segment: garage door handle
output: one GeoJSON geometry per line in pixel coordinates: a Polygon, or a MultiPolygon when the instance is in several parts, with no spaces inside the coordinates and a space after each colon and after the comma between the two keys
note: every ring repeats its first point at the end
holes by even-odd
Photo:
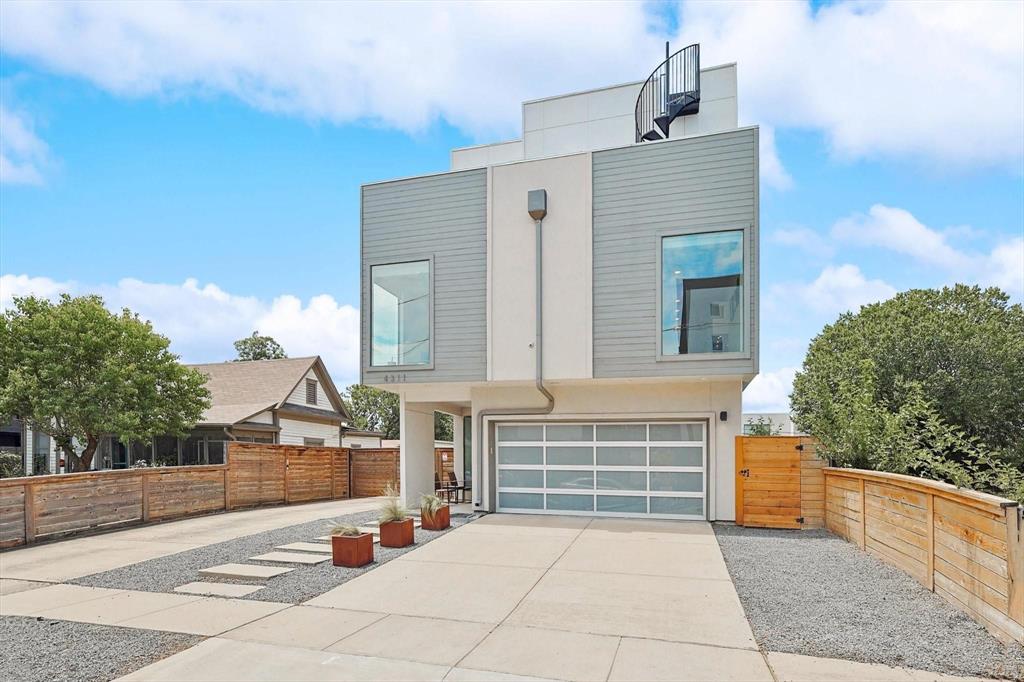
{"type": "Polygon", "coordinates": [[[739,474],[744,477],[749,477],[750,475],[750,470],[748,469],[744,469],[740,470],[739,474]]]}

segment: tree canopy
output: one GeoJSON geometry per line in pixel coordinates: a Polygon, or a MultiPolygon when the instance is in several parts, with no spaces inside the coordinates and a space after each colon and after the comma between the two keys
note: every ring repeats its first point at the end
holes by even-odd
{"type": "MultiPolygon", "coordinates": [[[[383,434],[384,439],[395,440],[400,438],[400,400],[397,394],[361,384],[353,384],[346,389],[344,398],[353,417],[354,426],[363,430],[377,431],[383,434]]],[[[452,441],[453,437],[454,423],[452,416],[442,413],[434,412],[434,440],[452,441]]]]}
{"type": "Polygon", "coordinates": [[[288,358],[285,350],[272,336],[262,335],[256,330],[249,336],[234,342],[237,355],[236,361],[245,361],[279,359],[288,358]]]}
{"type": "Polygon", "coordinates": [[[909,290],[887,301],[862,307],[859,312],[844,314],[812,340],[801,371],[797,373],[791,399],[796,425],[820,439],[825,454],[837,464],[921,475],[1010,496],[1024,496],[1024,332],[1024,309],[996,288],[959,285],[939,290],[909,290]]]}
{"type": "Polygon", "coordinates": [[[14,307],[4,313],[0,327],[0,414],[19,416],[34,429],[51,435],[73,471],[88,469],[101,437],[108,434],[130,439],[144,439],[159,435],[186,435],[210,404],[204,374],[179,364],[178,357],[169,351],[169,340],[153,331],[151,325],[126,309],[117,315],[106,309],[100,296],[71,297],[63,294],[56,303],[36,297],[14,298],[14,307]],[[75,442],[85,447],[80,455],[76,451],[75,442]]]}

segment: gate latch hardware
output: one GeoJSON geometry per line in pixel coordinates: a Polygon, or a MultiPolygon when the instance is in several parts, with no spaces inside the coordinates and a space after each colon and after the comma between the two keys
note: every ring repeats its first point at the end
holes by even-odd
{"type": "Polygon", "coordinates": [[[741,470],[740,470],[739,474],[744,477],[749,477],[750,473],[750,469],[743,469],[741,470]]]}

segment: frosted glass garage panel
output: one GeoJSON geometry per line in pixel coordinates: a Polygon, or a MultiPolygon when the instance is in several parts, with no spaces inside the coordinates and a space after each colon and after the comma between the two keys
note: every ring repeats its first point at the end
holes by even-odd
{"type": "Polygon", "coordinates": [[[498,496],[498,502],[500,508],[507,509],[543,509],[544,503],[544,495],[539,493],[500,492],[498,496]]]}
{"type": "Polygon", "coordinates": [[[703,467],[703,448],[694,446],[681,446],[677,447],[667,446],[651,446],[650,451],[650,466],[690,467],[703,467]]]}
{"type": "Polygon", "coordinates": [[[500,487],[517,488],[544,488],[544,472],[539,470],[502,469],[498,471],[498,482],[500,487]]]}
{"type": "Polygon", "coordinates": [[[646,448],[642,446],[622,446],[610,447],[606,446],[597,448],[597,462],[598,466],[646,466],[647,455],[646,448]]]}
{"type": "Polygon", "coordinates": [[[547,454],[546,464],[551,465],[571,465],[593,466],[594,462],[594,447],[548,446],[546,450],[547,454]]]}
{"type": "Polygon", "coordinates": [[[609,442],[618,441],[647,441],[647,424],[633,424],[621,425],[617,424],[615,425],[598,425],[596,440],[609,442]]]}
{"type": "Polygon", "coordinates": [[[598,495],[597,500],[596,511],[603,512],[642,514],[647,513],[647,498],[642,496],[630,496],[598,495]]]}
{"type": "Polygon", "coordinates": [[[546,476],[546,487],[558,489],[594,489],[594,472],[591,470],[548,470],[546,476]]]}
{"type": "Polygon", "coordinates": [[[647,489],[647,472],[643,471],[597,471],[597,488],[605,490],[616,490],[643,491],[647,489]]]}
{"type": "Polygon", "coordinates": [[[539,446],[504,447],[499,445],[498,452],[498,464],[503,465],[539,465],[543,464],[543,447],[539,446]]]}
{"type": "Polygon", "coordinates": [[[684,441],[699,442],[703,440],[703,424],[694,423],[692,424],[650,424],[650,439],[652,442],[659,441],[684,441]]]}
{"type": "Polygon", "coordinates": [[[594,499],[592,495],[549,494],[547,496],[547,509],[561,511],[594,511],[594,499]]]}
{"type": "Polygon", "coordinates": [[[650,476],[650,490],[655,491],[688,492],[702,492],[704,475],[702,472],[667,472],[651,471],[650,476]]]}
{"type": "Polygon", "coordinates": [[[534,441],[543,441],[543,426],[539,425],[499,425],[497,428],[497,438],[499,442],[534,441]]]}
{"type": "Polygon", "coordinates": [[[650,514],[656,514],[690,516],[704,516],[703,498],[650,497],[650,514]]]}
{"type": "Polygon", "coordinates": [[[594,429],[593,425],[586,425],[568,424],[566,425],[547,425],[546,432],[548,441],[592,441],[594,438],[594,429]]]}

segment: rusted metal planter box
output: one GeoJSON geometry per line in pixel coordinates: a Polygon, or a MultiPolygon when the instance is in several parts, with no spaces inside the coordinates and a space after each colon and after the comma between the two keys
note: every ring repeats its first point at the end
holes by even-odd
{"type": "Polygon", "coordinates": [[[360,567],[373,562],[373,536],[369,533],[365,533],[355,536],[349,536],[335,535],[331,536],[333,565],[352,568],[360,567]]]}
{"type": "Polygon", "coordinates": [[[421,510],[421,527],[425,530],[437,531],[444,530],[450,527],[450,508],[447,504],[441,507],[430,517],[421,510]]]}
{"type": "Polygon", "coordinates": [[[380,543],[382,547],[400,548],[413,544],[414,540],[414,526],[412,517],[401,521],[394,521],[380,524],[380,543]]]}

